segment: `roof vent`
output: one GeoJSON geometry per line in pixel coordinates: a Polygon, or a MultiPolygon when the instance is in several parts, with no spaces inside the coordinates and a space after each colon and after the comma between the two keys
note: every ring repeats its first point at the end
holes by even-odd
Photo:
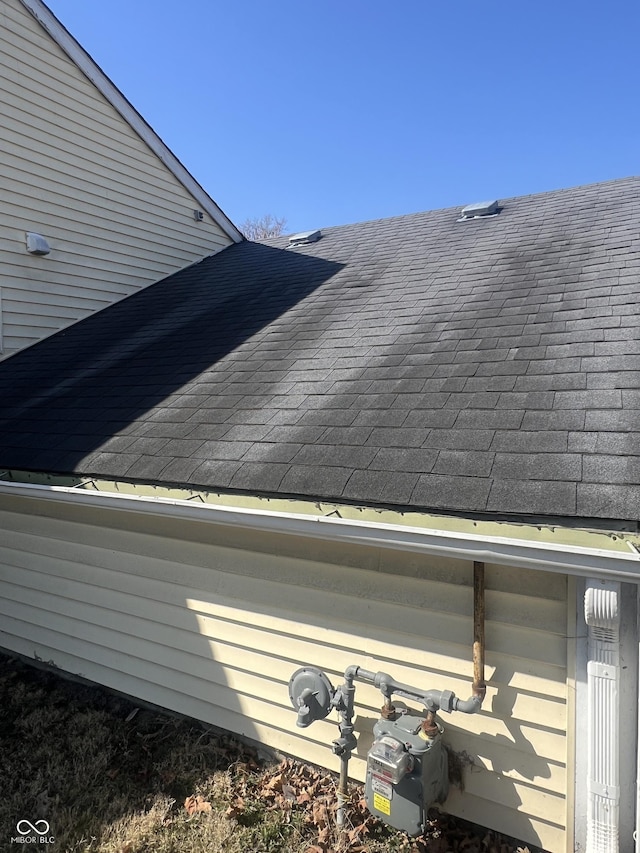
{"type": "Polygon", "coordinates": [[[320,230],[313,230],[309,231],[303,232],[289,236],[289,246],[297,246],[312,243],[318,241],[322,235],[320,230]]]}
{"type": "Polygon", "coordinates": [[[499,211],[499,202],[495,200],[473,203],[462,208],[460,221],[477,218],[496,215],[499,211]]]}

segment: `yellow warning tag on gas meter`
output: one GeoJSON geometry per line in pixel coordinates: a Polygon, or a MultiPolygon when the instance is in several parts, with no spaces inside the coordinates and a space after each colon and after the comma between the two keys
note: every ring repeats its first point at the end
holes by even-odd
{"type": "Polygon", "coordinates": [[[387,798],[378,793],[374,793],[373,800],[373,805],[375,809],[384,814],[390,815],[391,811],[391,801],[387,798]]]}

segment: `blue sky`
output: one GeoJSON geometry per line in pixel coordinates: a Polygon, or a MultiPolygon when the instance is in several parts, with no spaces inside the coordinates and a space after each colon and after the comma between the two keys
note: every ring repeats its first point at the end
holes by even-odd
{"type": "Polygon", "coordinates": [[[287,232],[370,219],[623,177],[640,172],[640,4],[635,0],[605,3],[565,0],[459,2],[355,0],[304,2],[297,0],[107,0],[48,0],[48,5],[234,222],[266,213],[287,217],[287,232]]]}

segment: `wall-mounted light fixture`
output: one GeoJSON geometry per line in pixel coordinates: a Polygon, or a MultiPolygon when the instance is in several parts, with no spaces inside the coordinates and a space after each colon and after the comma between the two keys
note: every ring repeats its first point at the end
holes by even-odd
{"type": "Polygon", "coordinates": [[[193,211],[194,220],[200,222],[198,221],[203,221],[204,217],[204,215],[203,211],[197,209],[193,211]]]}

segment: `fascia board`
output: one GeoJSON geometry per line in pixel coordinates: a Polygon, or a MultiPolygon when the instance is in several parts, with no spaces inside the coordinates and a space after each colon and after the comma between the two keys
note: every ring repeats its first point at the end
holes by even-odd
{"type": "Polygon", "coordinates": [[[41,0],[21,0],[22,4],[33,16],[81,71],[96,87],[145,143],[224,232],[233,242],[242,242],[245,238],[230,220],[120,91],[41,0]]]}
{"type": "Polygon", "coordinates": [[[321,516],[311,518],[295,514],[257,509],[242,509],[157,497],[125,495],[67,487],[0,482],[0,495],[37,499],[94,507],[106,511],[129,511],[140,514],[177,518],[213,525],[222,525],[344,543],[507,565],[571,575],[636,583],[640,583],[640,554],[630,548],[629,554],[592,548],[550,543],[533,543],[510,538],[397,526],[389,524],[321,516]]]}

